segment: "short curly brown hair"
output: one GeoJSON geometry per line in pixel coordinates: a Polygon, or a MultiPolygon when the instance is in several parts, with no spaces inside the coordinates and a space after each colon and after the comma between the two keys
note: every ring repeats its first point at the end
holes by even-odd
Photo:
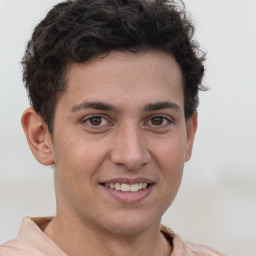
{"type": "Polygon", "coordinates": [[[66,89],[66,76],[70,63],[83,62],[114,50],[127,50],[133,52],[148,50],[160,50],[172,54],[181,68],[183,77],[185,118],[189,119],[198,106],[198,91],[204,88],[201,83],[204,72],[203,62],[206,56],[199,48],[197,42],[193,40],[194,27],[187,15],[182,2],[162,0],[74,0],[60,3],[53,7],[42,21],[36,27],[31,39],[28,43],[26,51],[22,60],[23,68],[23,79],[29,96],[30,102],[35,111],[40,114],[52,133],[54,115],[57,102],[60,95],[66,89]]]}

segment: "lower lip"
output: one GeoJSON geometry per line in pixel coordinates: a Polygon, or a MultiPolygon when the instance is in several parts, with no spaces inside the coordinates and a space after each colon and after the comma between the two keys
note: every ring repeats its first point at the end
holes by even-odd
{"type": "Polygon", "coordinates": [[[143,190],[141,190],[137,192],[124,192],[109,188],[102,185],[101,186],[114,198],[119,201],[123,203],[129,204],[130,203],[136,203],[141,201],[147,197],[151,193],[153,186],[153,184],[150,185],[150,186],[143,190]]]}

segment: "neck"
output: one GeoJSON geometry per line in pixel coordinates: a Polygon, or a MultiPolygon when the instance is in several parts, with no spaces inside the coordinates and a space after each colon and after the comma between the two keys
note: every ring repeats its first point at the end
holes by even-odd
{"type": "Polygon", "coordinates": [[[146,230],[134,235],[125,234],[113,234],[109,232],[100,230],[75,218],[61,218],[57,215],[50,223],[44,231],[62,250],[70,256],[94,255],[101,256],[127,256],[132,254],[134,256],[144,255],[153,256],[167,256],[171,255],[171,246],[160,231],[160,223],[156,224],[146,230]]]}

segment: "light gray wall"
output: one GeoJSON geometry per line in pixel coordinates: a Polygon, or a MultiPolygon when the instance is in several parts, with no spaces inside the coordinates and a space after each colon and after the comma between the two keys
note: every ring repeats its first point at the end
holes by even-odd
{"type": "MultiPolygon", "coordinates": [[[[212,0],[184,0],[188,10],[192,15],[197,27],[196,36],[202,47],[208,52],[206,66],[206,76],[204,82],[212,90],[200,94],[201,100],[199,111],[199,127],[192,160],[186,165],[182,187],[176,200],[163,218],[163,222],[173,228],[185,238],[196,242],[208,244],[234,256],[256,256],[256,138],[256,84],[255,80],[256,66],[256,0],[224,0],[220,1],[212,0]]],[[[52,0],[12,0],[0,0],[0,133],[0,243],[16,235],[21,218],[26,215],[34,216],[53,215],[55,211],[55,203],[51,168],[39,165],[34,159],[26,143],[20,123],[20,117],[24,109],[29,106],[22,82],[20,61],[24,51],[25,45],[31,34],[33,28],[53,5],[60,1],[52,0]]]]}

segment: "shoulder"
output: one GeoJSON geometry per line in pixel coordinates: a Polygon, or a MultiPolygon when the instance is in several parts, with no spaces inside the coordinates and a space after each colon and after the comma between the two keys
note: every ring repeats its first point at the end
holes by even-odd
{"type": "Polygon", "coordinates": [[[227,256],[227,255],[222,253],[215,249],[209,246],[201,244],[197,244],[189,242],[184,242],[185,245],[189,251],[191,251],[193,256],[227,256]]]}
{"type": "Polygon", "coordinates": [[[0,255],[3,256],[32,256],[37,255],[39,256],[44,255],[34,248],[32,246],[28,245],[22,241],[17,237],[5,243],[0,245],[0,255]]]}
{"type": "Polygon", "coordinates": [[[215,249],[208,246],[207,245],[197,244],[185,241],[177,234],[174,231],[167,227],[162,225],[161,227],[161,231],[169,242],[171,243],[173,247],[173,251],[171,255],[172,256],[180,256],[178,255],[187,256],[227,256],[227,255],[220,252],[215,249]]]}
{"type": "Polygon", "coordinates": [[[25,217],[23,220],[17,237],[1,245],[0,246],[0,256],[47,256],[67,256],[48,236],[44,234],[43,230],[47,224],[51,221],[52,217],[34,218],[25,217]]]}

